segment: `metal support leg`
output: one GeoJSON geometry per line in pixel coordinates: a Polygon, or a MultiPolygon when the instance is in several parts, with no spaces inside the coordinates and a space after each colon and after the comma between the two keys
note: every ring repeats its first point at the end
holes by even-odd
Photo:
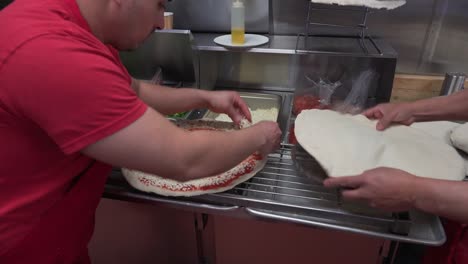
{"type": "Polygon", "coordinates": [[[361,25],[360,24],[361,29],[359,34],[361,46],[366,54],[369,54],[369,51],[365,42],[367,35],[367,21],[369,10],[369,8],[365,8],[364,13],[363,19],[361,25]]]}
{"type": "Polygon", "coordinates": [[[209,264],[209,263],[205,255],[205,250],[203,240],[203,233],[206,227],[208,220],[208,216],[207,214],[199,213],[194,213],[194,220],[196,236],[197,251],[198,257],[198,263],[201,264],[209,264]]]}
{"type": "Polygon", "coordinates": [[[305,38],[305,47],[303,48],[307,49],[308,47],[308,40],[310,29],[311,18],[312,6],[312,2],[309,1],[308,10],[306,25],[305,38]]]}
{"type": "Polygon", "coordinates": [[[399,246],[399,242],[393,241],[392,241],[390,245],[390,246],[387,258],[385,258],[383,264],[393,264],[395,261],[397,251],[398,253],[399,246]]]}

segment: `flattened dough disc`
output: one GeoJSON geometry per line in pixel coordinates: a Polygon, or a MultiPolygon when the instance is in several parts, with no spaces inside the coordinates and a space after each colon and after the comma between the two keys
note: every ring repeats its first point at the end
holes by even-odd
{"type": "Polygon", "coordinates": [[[458,154],[454,148],[424,132],[410,127],[397,125],[380,132],[376,130],[376,121],[372,121],[361,115],[351,116],[328,110],[304,110],[295,120],[295,134],[300,145],[321,164],[330,177],[337,177],[361,174],[365,171],[379,167],[388,167],[400,169],[421,177],[451,180],[462,180],[465,176],[465,169],[463,160],[458,154]]]}

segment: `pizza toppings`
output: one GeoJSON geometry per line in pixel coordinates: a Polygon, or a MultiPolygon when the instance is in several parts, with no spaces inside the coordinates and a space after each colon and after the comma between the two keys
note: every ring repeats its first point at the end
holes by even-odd
{"type": "MultiPolygon", "coordinates": [[[[252,124],[255,124],[259,122],[264,120],[269,121],[276,121],[278,116],[279,111],[277,107],[274,107],[270,108],[259,108],[254,110],[249,108],[252,118],[252,124]]],[[[215,120],[220,121],[232,122],[231,118],[227,115],[225,114],[220,114],[216,116],[215,120]]]]}
{"type": "Polygon", "coordinates": [[[294,124],[293,124],[290,126],[288,138],[288,142],[291,144],[298,144],[295,134],[294,128],[294,124]]]}
{"type": "Polygon", "coordinates": [[[243,117],[240,122],[239,127],[241,129],[247,128],[253,125],[252,124],[246,117],[243,117]]]}

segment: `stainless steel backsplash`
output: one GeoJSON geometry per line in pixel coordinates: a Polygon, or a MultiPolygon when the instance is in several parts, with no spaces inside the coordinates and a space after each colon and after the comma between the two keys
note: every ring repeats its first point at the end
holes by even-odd
{"type": "MultiPolygon", "coordinates": [[[[468,0],[407,0],[407,4],[395,10],[387,11],[377,11],[369,16],[369,26],[370,32],[373,36],[383,38],[399,53],[397,72],[406,73],[441,74],[450,71],[457,71],[468,72],[468,0]]],[[[246,28],[248,32],[269,33],[280,35],[295,35],[303,31],[307,12],[308,0],[247,0],[246,28]]],[[[195,32],[229,32],[230,18],[230,0],[174,0],[169,5],[169,10],[175,12],[175,28],[189,29],[195,32]]],[[[335,14],[315,12],[313,15],[316,20],[333,20],[337,23],[349,21],[349,17],[340,13],[335,14]]]]}

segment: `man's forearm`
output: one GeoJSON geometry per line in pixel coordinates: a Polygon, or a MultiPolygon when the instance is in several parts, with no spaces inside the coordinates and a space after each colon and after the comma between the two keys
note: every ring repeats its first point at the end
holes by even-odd
{"type": "Polygon", "coordinates": [[[162,114],[171,114],[191,110],[197,108],[204,108],[208,107],[207,92],[199,89],[175,88],[171,88],[153,84],[140,80],[134,80],[133,88],[137,93],[140,99],[141,99],[147,104],[162,114]]]}
{"type": "Polygon", "coordinates": [[[448,120],[468,120],[468,90],[465,90],[449,96],[442,96],[413,102],[411,105],[414,117],[415,117],[416,121],[425,121],[448,120]]]}
{"type": "Polygon", "coordinates": [[[197,131],[197,133],[192,133],[190,138],[188,137],[178,143],[179,149],[185,148],[186,150],[179,153],[186,159],[181,158],[186,168],[186,175],[181,180],[185,181],[194,179],[209,175],[214,175],[226,171],[226,168],[231,168],[238,164],[248,156],[258,150],[265,144],[266,137],[259,136],[259,130],[255,127],[248,127],[250,128],[228,133],[217,133],[209,131],[197,131]],[[201,155],[196,153],[204,153],[201,155]]]}
{"type": "Polygon", "coordinates": [[[449,181],[418,178],[416,181],[413,195],[414,207],[420,210],[458,221],[464,223],[468,223],[468,182],[449,181]]]}

